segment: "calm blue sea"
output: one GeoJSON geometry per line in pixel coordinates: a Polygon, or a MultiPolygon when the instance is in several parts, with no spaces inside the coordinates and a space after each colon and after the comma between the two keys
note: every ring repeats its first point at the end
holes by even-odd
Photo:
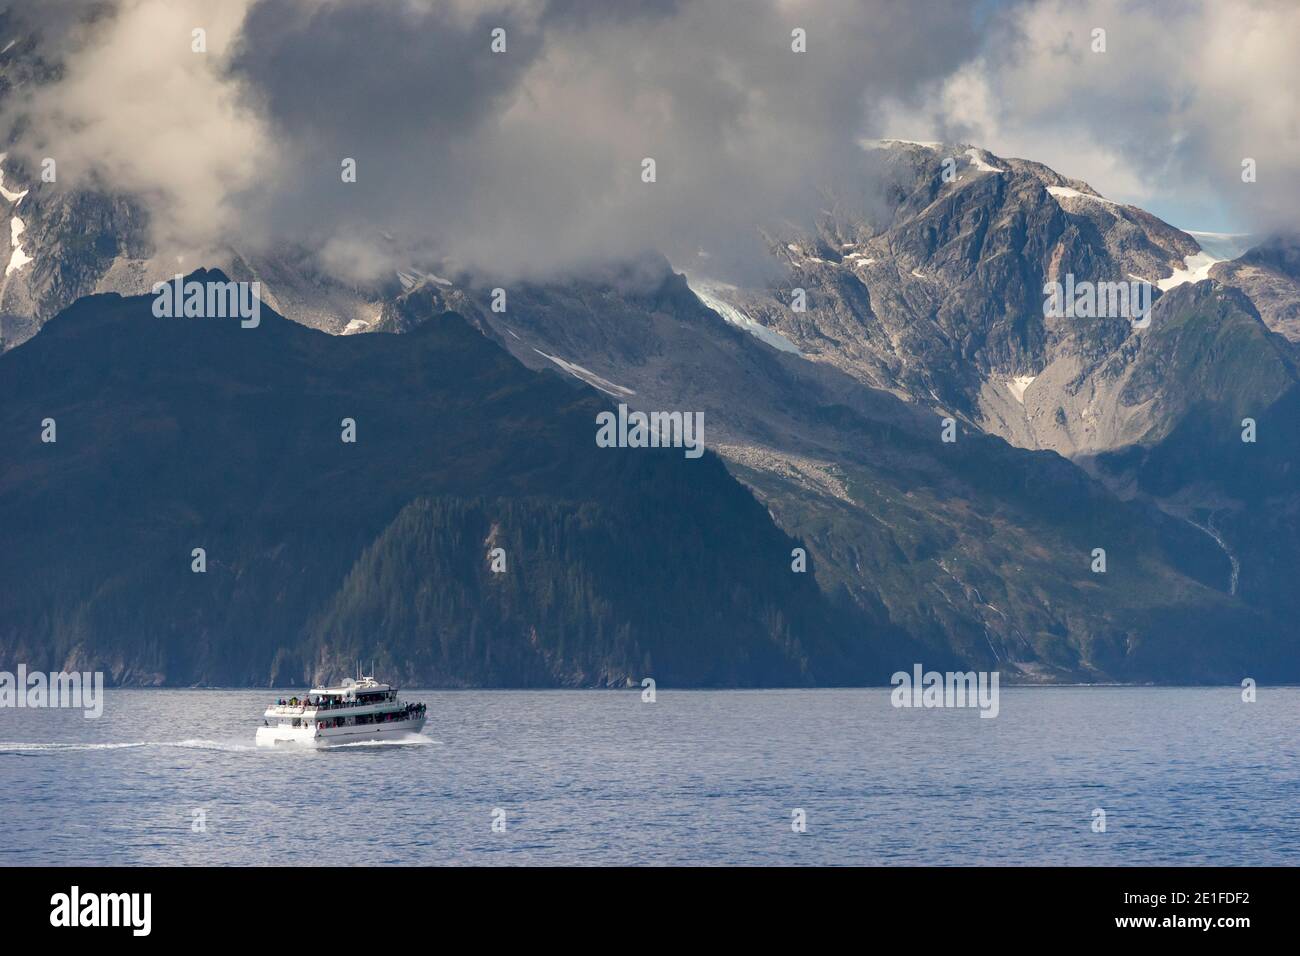
{"type": "Polygon", "coordinates": [[[270,691],[110,690],[100,720],[65,710],[0,710],[0,864],[1073,864],[1300,864],[1300,688],[1263,688],[1249,705],[1231,688],[1002,688],[999,717],[981,720],[977,710],[893,709],[888,690],[686,692],[661,689],[651,704],[636,691],[410,692],[402,696],[429,704],[425,734],[407,744],[355,745],[327,752],[259,751],[252,741],[270,691]],[[1106,833],[1092,832],[1095,807],[1106,812],[1106,833]],[[806,811],[806,833],[790,827],[795,808],[806,811]],[[505,832],[492,831],[496,809],[504,810],[505,832]]]}

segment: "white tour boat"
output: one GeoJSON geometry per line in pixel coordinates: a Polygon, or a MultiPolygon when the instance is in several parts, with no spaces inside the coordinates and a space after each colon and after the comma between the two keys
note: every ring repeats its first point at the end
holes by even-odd
{"type": "Polygon", "coordinates": [[[425,723],[426,705],[399,701],[396,688],[376,681],[373,677],[362,677],[358,680],[345,679],[339,687],[315,687],[306,695],[280,699],[265,710],[263,726],[257,729],[256,742],[260,747],[293,744],[320,747],[353,742],[398,739],[420,731],[425,723]]]}

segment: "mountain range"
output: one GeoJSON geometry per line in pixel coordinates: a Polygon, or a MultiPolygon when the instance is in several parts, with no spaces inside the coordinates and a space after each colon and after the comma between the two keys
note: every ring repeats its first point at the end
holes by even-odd
{"type": "Polygon", "coordinates": [[[7,450],[0,478],[0,653],[36,666],[105,669],[118,683],[298,683],[339,672],[359,656],[406,680],[442,686],[622,686],[649,677],[686,687],[880,683],[913,664],[1002,670],[1005,681],[1180,682],[1300,679],[1293,570],[1300,565],[1300,490],[1295,474],[1300,247],[1285,236],[1226,251],[1043,166],[970,145],[883,141],[863,146],[883,185],[872,203],[829,196],[813,230],[773,229],[769,281],[738,287],[708,275],[708,259],[673,264],[654,254],[540,282],[509,282],[504,311],[492,309],[495,280],[427,261],[363,287],[324,276],[306,249],[259,256],[228,249],[210,277],[261,282],[263,323],[153,318],[147,288],[179,267],[149,246],[147,219],[129,198],[42,189],[24,169],[5,170],[12,233],[24,254],[0,288],[0,446],[7,450]],[[598,449],[594,415],[615,406],[704,413],[706,456],[693,462],[674,449],[598,449]],[[1045,315],[1044,287],[1070,281],[1150,283],[1150,321],[1045,315]],[[357,442],[339,440],[343,417],[357,422],[357,442]],[[44,418],[57,420],[57,443],[40,441],[44,418]],[[192,548],[205,548],[207,571],[191,571],[192,548]],[[494,547],[505,549],[506,571],[489,569],[494,547]]]}

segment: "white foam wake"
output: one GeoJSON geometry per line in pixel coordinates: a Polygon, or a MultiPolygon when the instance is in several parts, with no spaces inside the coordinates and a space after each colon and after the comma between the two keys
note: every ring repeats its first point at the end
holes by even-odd
{"type": "Polygon", "coordinates": [[[77,744],[48,743],[0,742],[0,752],[66,752],[136,748],[148,746],[148,742],[77,744]]]}
{"type": "MultiPolygon", "coordinates": [[[[188,738],[180,741],[147,741],[100,743],[78,743],[0,742],[0,753],[63,753],[145,748],[172,748],[204,750],[222,752],[282,752],[300,749],[306,751],[312,748],[273,748],[258,747],[255,743],[239,741],[224,741],[196,738],[188,738]]],[[[433,739],[417,732],[401,738],[366,741],[357,741],[331,745],[325,749],[335,750],[339,749],[388,746],[428,745],[438,743],[433,739]]]]}
{"type": "Polygon", "coordinates": [[[340,744],[331,744],[325,749],[333,750],[352,748],[392,746],[431,745],[439,742],[420,733],[412,733],[401,738],[378,740],[357,741],[340,744]]]}
{"type": "Polygon", "coordinates": [[[256,745],[230,741],[220,741],[193,738],[179,741],[146,741],[103,743],[56,743],[0,742],[0,753],[9,752],[54,753],[146,748],[171,748],[198,749],[233,752],[257,750],[256,745]]]}

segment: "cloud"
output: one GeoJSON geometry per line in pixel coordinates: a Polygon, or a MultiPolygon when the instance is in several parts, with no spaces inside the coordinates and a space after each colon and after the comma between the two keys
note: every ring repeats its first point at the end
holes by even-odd
{"type": "Polygon", "coordinates": [[[1300,85],[1300,63],[1293,53],[1300,40],[1300,6],[1286,0],[1236,3],[1133,3],[1122,0],[1047,0],[1010,6],[989,22],[980,54],[918,98],[889,104],[894,118],[928,137],[977,142],[999,153],[1038,160],[1088,182],[1110,197],[1193,215],[1213,215],[1256,231],[1294,227],[1300,207],[1300,122],[1287,92],[1300,85]],[[1258,163],[1258,181],[1243,184],[1241,162],[1250,157],[1258,163]],[[1105,29],[1105,52],[1093,52],[1093,29],[1105,29]]]}
{"type": "Polygon", "coordinates": [[[734,277],[766,261],[760,228],[788,222],[807,226],[832,196],[865,207],[873,201],[872,156],[857,145],[863,135],[962,140],[1042,161],[1126,200],[1174,194],[1213,195],[1255,224],[1295,218],[1299,131],[1284,94],[1300,79],[1291,51],[1300,32],[1300,9],[1283,3],[1138,5],[1111,0],[988,3],[837,0],[653,0],[616,4],[519,0],[118,0],[111,16],[68,25],[67,2],[47,6],[62,72],[5,107],[25,156],[57,155],[61,181],[91,179],[145,198],[162,241],[178,244],[230,242],[245,251],[291,243],[319,250],[328,266],[357,279],[413,264],[450,263],[492,280],[545,276],[655,249],[682,266],[705,262],[718,277],[734,277]],[[1240,183],[1240,160],[1258,160],[1259,183],[1240,183]],[[208,29],[208,54],[190,52],[191,29],[208,29]],[[1107,53],[1088,49],[1095,26],[1107,29],[1107,53]],[[344,183],[340,174],[344,158],[356,160],[357,182],[344,183]],[[791,30],[807,32],[807,53],[791,51],[791,30]],[[642,160],[655,159],[657,182],[642,182],[642,160]],[[506,53],[490,49],[496,28],[505,29],[506,53]]]}
{"type": "Polygon", "coordinates": [[[239,32],[247,4],[238,0],[214,3],[197,0],[124,0],[99,7],[58,2],[26,11],[39,18],[43,56],[58,68],[53,80],[22,91],[5,105],[8,120],[21,119],[17,151],[30,161],[47,155],[57,160],[60,184],[94,184],[139,195],[153,213],[159,243],[193,249],[225,238],[239,230],[240,194],[272,175],[275,161],[267,129],[256,112],[240,103],[240,83],[225,70],[230,43],[239,32]],[[207,53],[194,52],[194,29],[204,29],[207,53]]]}
{"type": "Polygon", "coordinates": [[[855,144],[880,97],[902,92],[957,65],[975,46],[968,3],[944,3],[921,21],[908,3],[650,3],[604,7],[573,3],[451,10],[443,5],[356,0],[347,4],[280,0],[249,11],[236,70],[261,96],[293,171],[262,208],[274,229],[357,242],[386,231],[406,255],[416,246],[486,276],[537,276],[655,248],[682,264],[706,249],[712,268],[724,271],[763,261],[758,225],[786,219],[810,220],[820,207],[819,186],[860,177],[869,161],[855,144]],[[342,184],[338,166],[345,156],[358,160],[358,182],[342,184]],[[489,35],[496,26],[506,30],[507,52],[492,53],[489,35]],[[793,53],[791,31],[807,30],[808,52],[793,53]],[[642,162],[649,157],[656,163],[656,182],[642,182],[642,162]]]}

